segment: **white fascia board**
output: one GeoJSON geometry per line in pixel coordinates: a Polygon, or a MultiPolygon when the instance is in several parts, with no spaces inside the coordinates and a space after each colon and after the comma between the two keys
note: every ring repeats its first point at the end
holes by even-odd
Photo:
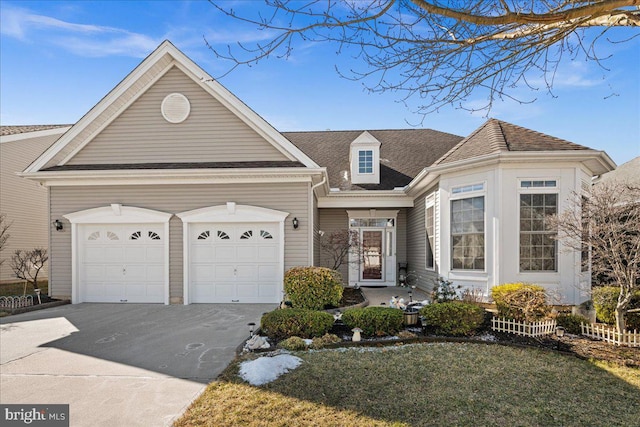
{"type": "MultiPolygon", "coordinates": [[[[319,166],[251,109],[215,80],[207,73],[168,41],[165,41],[128,75],[106,96],[84,116],[61,138],[28,167],[24,172],[36,172],[52,159],[93,121],[99,117],[110,105],[122,95],[167,53],[177,61],[169,64],[159,75],[163,75],[172,66],[179,66],[183,71],[188,70],[194,81],[208,92],[271,143],[290,159],[299,161],[309,168],[318,168],[319,166]]],[[[132,100],[136,99],[145,91],[141,91],[132,100]]],[[[64,160],[63,164],[70,159],[69,155],[64,160]]],[[[126,108],[129,103],[121,108],[126,108]]],[[[113,118],[119,114],[115,113],[113,118]]]]}
{"type": "Polygon", "coordinates": [[[442,174],[492,165],[524,162],[531,163],[539,162],[545,165],[552,163],[569,162],[590,163],[589,168],[594,173],[600,170],[615,170],[615,164],[604,151],[588,150],[556,150],[554,151],[533,151],[505,152],[497,153],[425,168],[407,185],[406,190],[407,194],[416,196],[442,174]]]}
{"type": "Polygon", "coordinates": [[[414,201],[413,197],[408,196],[403,192],[377,192],[371,191],[364,194],[352,194],[356,192],[351,192],[340,194],[333,193],[327,196],[318,198],[318,208],[356,208],[360,209],[414,207],[414,201]]]}
{"type": "Polygon", "coordinates": [[[159,169],[147,170],[118,170],[84,171],[61,171],[26,173],[20,173],[19,176],[39,182],[46,186],[73,186],[96,185],[146,185],[179,184],[235,183],[313,182],[313,175],[321,175],[324,170],[312,170],[305,168],[273,168],[268,170],[256,168],[246,169],[218,169],[214,171],[210,169],[178,170],[163,170],[159,169]]]}
{"type": "Polygon", "coordinates": [[[31,139],[50,136],[61,135],[67,132],[71,127],[70,125],[65,127],[61,127],[43,130],[26,132],[10,135],[0,136],[0,143],[6,143],[31,139]]]}

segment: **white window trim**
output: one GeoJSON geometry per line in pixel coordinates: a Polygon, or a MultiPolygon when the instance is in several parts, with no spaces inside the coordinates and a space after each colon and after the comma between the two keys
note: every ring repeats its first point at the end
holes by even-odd
{"type": "Polygon", "coordinates": [[[487,192],[487,181],[477,182],[468,184],[452,186],[449,191],[449,201],[463,199],[479,196],[486,196],[487,192]],[[482,185],[482,189],[457,193],[455,195],[453,192],[454,189],[464,187],[471,186],[474,185],[482,185]]]}
{"type": "Polygon", "coordinates": [[[518,193],[540,193],[538,194],[547,193],[559,193],[560,189],[560,177],[546,177],[528,178],[518,178],[517,182],[518,188],[518,193]],[[555,181],[556,185],[552,187],[522,187],[522,181],[555,181]]]}
{"type": "Polygon", "coordinates": [[[453,186],[449,190],[449,209],[449,252],[448,256],[450,265],[449,266],[450,271],[454,273],[487,273],[487,245],[488,241],[487,236],[487,230],[489,230],[487,222],[487,180],[478,182],[453,186]],[[484,210],[483,214],[484,230],[484,269],[461,269],[453,267],[453,236],[451,216],[452,215],[451,202],[458,200],[477,197],[482,197],[484,197],[484,210]],[[453,189],[474,185],[482,185],[482,189],[453,194],[453,189]]]}
{"type": "Polygon", "coordinates": [[[425,269],[429,271],[435,271],[436,269],[435,251],[436,239],[435,233],[436,225],[436,219],[435,196],[434,192],[425,198],[425,248],[425,269]],[[427,218],[426,211],[430,208],[434,208],[433,223],[432,225],[434,233],[433,240],[434,243],[431,248],[432,255],[433,261],[433,266],[428,266],[426,262],[426,242],[429,236],[426,234],[427,226],[427,218]]]}
{"type": "Polygon", "coordinates": [[[520,216],[520,194],[557,194],[556,205],[556,212],[559,213],[560,207],[560,177],[538,177],[536,178],[518,178],[517,207],[518,217],[517,215],[518,233],[517,245],[518,251],[518,274],[522,275],[541,274],[559,274],[560,252],[560,243],[556,241],[555,262],[556,269],[552,270],[521,270],[520,265],[520,250],[521,244],[520,237],[521,233],[520,224],[521,217],[520,216]],[[524,181],[556,181],[556,187],[521,187],[521,182],[524,181]]]}
{"type": "Polygon", "coordinates": [[[358,149],[357,154],[357,163],[358,175],[373,175],[375,172],[375,166],[374,162],[375,156],[374,150],[370,148],[361,148],[363,149],[358,149]],[[360,164],[360,154],[365,153],[370,151],[371,155],[371,172],[365,172],[361,171],[360,164]]]}

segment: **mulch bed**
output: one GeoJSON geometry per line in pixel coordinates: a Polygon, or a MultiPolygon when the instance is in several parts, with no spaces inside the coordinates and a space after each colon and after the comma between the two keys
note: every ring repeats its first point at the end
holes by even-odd
{"type": "Polygon", "coordinates": [[[567,334],[563,337],[550,336],[536,339],[503,333],[493,332],[499,342],[511,344],[537,347],[560,351],[564,353],[569,353],[583,359],[595,359],[610,362],[618,365],[636,368],[640,368],[640,348],[621,346],[576,335],[567,334]]]}

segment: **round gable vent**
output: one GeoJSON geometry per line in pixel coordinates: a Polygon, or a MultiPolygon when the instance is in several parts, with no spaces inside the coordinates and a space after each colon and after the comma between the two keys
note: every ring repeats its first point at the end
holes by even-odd
{"type": "Polygon", "coordinates": [[[173,93],[166,96],[162,102],[161,107],[161,111],[164,118],[171,123],[181,123],[189,116],[190,110],[190,104],[187,98],[183,94],[177,93],[173,93]]]}

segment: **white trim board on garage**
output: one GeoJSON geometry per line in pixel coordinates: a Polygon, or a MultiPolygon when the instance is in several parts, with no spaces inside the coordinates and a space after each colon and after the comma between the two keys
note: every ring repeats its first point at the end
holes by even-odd
{"type": "Polygon", "coordinates": [[[248,205],[238,205],[232,201],[224,205],[208,207],[176,214],[184,222],[183,233],[184,275],[184,304],[197,303],[278,303],[282,300],[284,267],[284,221],[289,213],[248,205]]]}
{"type": "Polygon", "coordinates": [[[130,302],[147,303],[151,302],[169,304],[169,221],[173,214],[147,209],[113,204],[108,206],[84,210],[64,215],[72,224],[72,302],[130,302]]]}

